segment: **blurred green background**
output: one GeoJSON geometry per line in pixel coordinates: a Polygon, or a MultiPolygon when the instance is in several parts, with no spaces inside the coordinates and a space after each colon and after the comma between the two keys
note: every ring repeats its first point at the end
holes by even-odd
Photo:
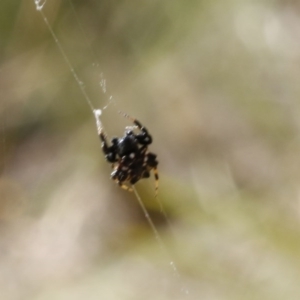
{"type": "Polygon", "coordinates": [[[72,73],[33,1],[1,0],[0,9],[0,261],[0,300],[137,299],[203,299],[207,300],[240,299],[300,299],[300,83],[300,4],[296,1],[229,1],[156,1],[47,0],[42,10],[95,108],[102,108],[110,103],[101,118],[109,137],[123,135],[124,127],[132,124],[117,113],[119,109],[137,118],[148,128],[154,139],[150,149],[158,155],[160,179],[159,197],[168,216],[167,221],[154,197],[154,179],[141,181],[136,186],[167,248],[167,255],[160,247],[134,195],[118,188],[110,179],[111,166],[104,159],[97,134],[94,117],[72,73]],[[169,255],[175,262],[180,276],[173,272],[169,255]]]}

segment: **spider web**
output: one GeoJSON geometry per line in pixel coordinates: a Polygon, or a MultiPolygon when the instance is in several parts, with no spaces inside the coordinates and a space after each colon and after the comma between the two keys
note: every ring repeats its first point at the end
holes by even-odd
{"type": "MultiPolygon", "coordinates": [[[[99,85],[101,89],[102,94],[106,96],[107,104],[100,108],[96,108],[85,88],[85,84],[81,79],[78,73],[75,69],[68,55],[62,45],[51,25],[44,11],[44,9],[47,4],[48,0],[34,0],[36,9],[40,14],[54,41],[57,47],[76,83],[82,95],[82,97],[89,107],[95,119],[97,132],[99,133],[101,129],[105,130],[101,118],[103,111],[112,105],[117,109],[117,103],[112,94],[108,93],[107,84],[105,76],[101,70],[99,71],[100,75],[99,85]]],[[[180,280],[181,276],[176,264],[162,238],[143,202],[140,195],[134,186],[132,186],[134,194],[140,206],[157,242],[169,261],[169,265],[176,278],[180,280]]],[[[85,44],[89,45],[86,38],[86,33],[78,17],[74,6],[71,0],[67,0],[70,6],[77,24],[77,26],[81,32],[85,40],[85,44]]],[[[156,199],[160,207],[161,212],[164,216],[171,231],[174,234],[170,221],[161,202],[157,196],[156,199]]],[[[90,51],[91,58],[96,62],[92,64],[99,69],[101,68],[94,50],[91,46],[88,46],[90,51]]],[[[185,286],[181,286],[179,291],[185,295],[189,295],[189,289],[185,286]]],[[[126,128],[134,129],[134,126],[128,126],[126,128]]],[[[3,145],[5,145],[5,140],[3,137],[3,145]]]]}

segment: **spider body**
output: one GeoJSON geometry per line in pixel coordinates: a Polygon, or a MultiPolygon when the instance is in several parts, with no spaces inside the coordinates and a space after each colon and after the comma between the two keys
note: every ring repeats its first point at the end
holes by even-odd
{"type": "Polygon", "coordinates": [[[106,135],[101,127],[99,131],[99,136],[102,142],[101,147],[107,161],[111,163],[113,170],[110,177],[121,187],[129,191],[133,191],[131,187],[133,185],[141,179],[150,177],[151,170],[152,172],[153,170],[155,178],[156,194],[158,189],[158,175],[157,168],[158,162],[154,153],[148,152],[148,147],[152,142],[152,138],[147,129],[137,120],[125,114],[123,115],[132,121],[139,131],[140,132],[135,134],[133,130],[126,130],[123,137],[119,138],[113,138],[111,141],[111,145],[108,144],[106,135]]]}

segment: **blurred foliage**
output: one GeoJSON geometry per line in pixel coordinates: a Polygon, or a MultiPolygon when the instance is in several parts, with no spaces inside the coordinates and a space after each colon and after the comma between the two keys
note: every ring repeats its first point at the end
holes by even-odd
{"type": "Polygon", "coordinates": [[[0,85],[1,91],[0,114],[0,299],[10,300],[21,299],[51,300],[70,299],[223,299],[300,299],[300,260],[300,157],[300,101],[300,67],[300,7],[298,1],[220,1],[111,1],[47,0],[41,13],[36,10],[34,1],[2,0],[0,6],[0,85]],[[110,179],[111,168],[103,157],[93,115],[56,42],[43,19],[44,14],[95,108],[104,108],[112,96],[115,102],[103,111],[102,120],[109,137],[122,135],[129,122],[117,113],[119,109],[139,119],[155,138],[150,150],[158,154],[160,178],[159,199],[165,207],[166,219],[154,197],[154,179],[141,181],[136,186],[167,248],[167,255],[160,247],[134,195],[118,188],[110,179]],[[173,258],[179,271],[176,277],[170,264],[173,258]]]}

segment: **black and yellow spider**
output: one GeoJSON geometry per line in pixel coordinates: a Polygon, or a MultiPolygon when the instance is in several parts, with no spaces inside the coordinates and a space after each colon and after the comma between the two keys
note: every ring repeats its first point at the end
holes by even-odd
{"type": "Polygon", "coordinates": [[[124,113],[123,116],[131,120],[140,132],[135,134],[132,128],[126,130],[123,137],[119,138],[112,138],[110,147],[108,144],[106,135],[102,127],[99,128],[99,136],[102,142],[101,146],[107,161],[111,163],[113,170],[110,177],[122,188],[129,191],[133,191],[132,186],[141,179],[150,177],[150,172],[153,171],[155,178],[155,195],[157,195],[159,178],[157,169],[158,163],[156,159],[156,155],[148,151],[148,147],[152,142],[152,138],[147,129],[137,120],[124,113]]]}

